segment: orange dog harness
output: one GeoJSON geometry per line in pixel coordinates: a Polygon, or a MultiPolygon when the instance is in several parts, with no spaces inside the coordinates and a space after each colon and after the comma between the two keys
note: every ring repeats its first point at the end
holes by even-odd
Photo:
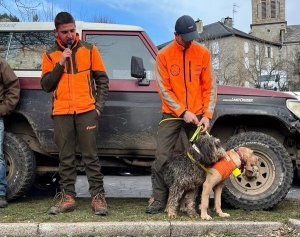
{"type": "Polygon", "coordinates": [[[229,158],[230,159],[225,158],[225,157],[220,160],[213,165],[212,168],[216,169],[220,174],[222,178],[222,182],[226,180],[230,175],[232,172],[236,167],[235,163],[233,161],[230,157],[228,151],[227,154],[229,158]]]}

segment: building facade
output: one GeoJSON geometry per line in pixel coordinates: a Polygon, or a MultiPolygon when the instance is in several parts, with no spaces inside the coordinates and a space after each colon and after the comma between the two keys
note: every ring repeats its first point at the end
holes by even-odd
{"type": "Polygon", "coordinates": [[[278,59],[282,61],[281,67],[286,71],[286,76],[289,84],[290,90],[300,90],[300,85],[299,81],[300,77],[300,25],[288,25],[288,22],[286,20],[285,4],[286,4],[285,0],[251,0],[252,6],[252,21],[250,34],[256,37],[269,41],[279,43],[281,44],[281,52],[278,59]]]}

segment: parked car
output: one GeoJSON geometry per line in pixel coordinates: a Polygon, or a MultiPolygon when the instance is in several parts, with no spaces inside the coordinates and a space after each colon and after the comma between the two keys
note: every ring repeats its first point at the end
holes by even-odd
{"type": "MultiPolygon", "coordinates": [[[[117,170],[144,173],[149,171],[155,155],[157,127],[161,117],[161,102],[157,93],[153,70],[157,49],[142,28],[135,26],[96,23],[76,22],[77,31],[82,39],[95,44],[101,53],[110,79],[108,99],[103,113],[99,121],[98,154],[105,174],[113,168],[117,170]]],[[[244,175],[237,178],[232,177],[226,182],[223,196],[226,201],[235,207],[252,210],[271,209],[288,194],[295,173],[299,175],[300,159],[299,155],[300,143],[300,102],[292,95],[285,93],[268,90],[218,85],[218,99],[214,115],[211,121],[210,133],[221,139],[227,149],[239,146],[249,146],[259,158],[260,166],[260,176],[252,180],[244,175]]],[[[0,56],[8,61],[20,79],[21,93],[19,104],[14,112],[5,118],[6,132],[4,146],[4,152],[7,162],[8,200],[21,198],[29,192],[32,194],[57,191],[58,150],[53,140],[53,122],[51,117],[52,95],[43,91],[40,86],[41,64],[41,54],[54,43],[53,22],[1,22],[0,27],[0,56]]],[[[84,172],[84,165],[80,159],[80,153],[78,147],[78,172],[84,172]]]]}

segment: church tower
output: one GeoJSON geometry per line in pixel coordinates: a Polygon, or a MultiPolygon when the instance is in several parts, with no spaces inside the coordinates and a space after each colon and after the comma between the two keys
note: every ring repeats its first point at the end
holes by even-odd
{"type": "Polygon", "coordinates": [[[253,36],[273,42],[280,43],[284,42],[284,36],[286,32],[287,23],[285,19],[285,0],[252,0],[252,17],[251,32],[250,32],[253,36]]]}

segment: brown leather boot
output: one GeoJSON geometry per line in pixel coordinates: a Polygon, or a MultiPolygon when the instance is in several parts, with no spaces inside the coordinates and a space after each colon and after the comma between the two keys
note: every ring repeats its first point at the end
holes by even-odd
{"type": "Polygon", "coordinates": [[[104,216],[108,215],[107,203],[106,202],[104,193],[99,193],[93,197],[92,200],[91,205],[92,209],[95,213],[95,215],[99,215],[104,216]]]}
{"type": "Polygon", "coordinates": [[[60,198],[60,199],[55,205],[50,208],[50,214],[54,214],[54,215],[65,212],[70,212],[75,210],[76,208],[75,200],[74,199],[71,195],[67,194],[63,191],[58,193],[57,193],[54,199],[56,199],[60,198]]]}

